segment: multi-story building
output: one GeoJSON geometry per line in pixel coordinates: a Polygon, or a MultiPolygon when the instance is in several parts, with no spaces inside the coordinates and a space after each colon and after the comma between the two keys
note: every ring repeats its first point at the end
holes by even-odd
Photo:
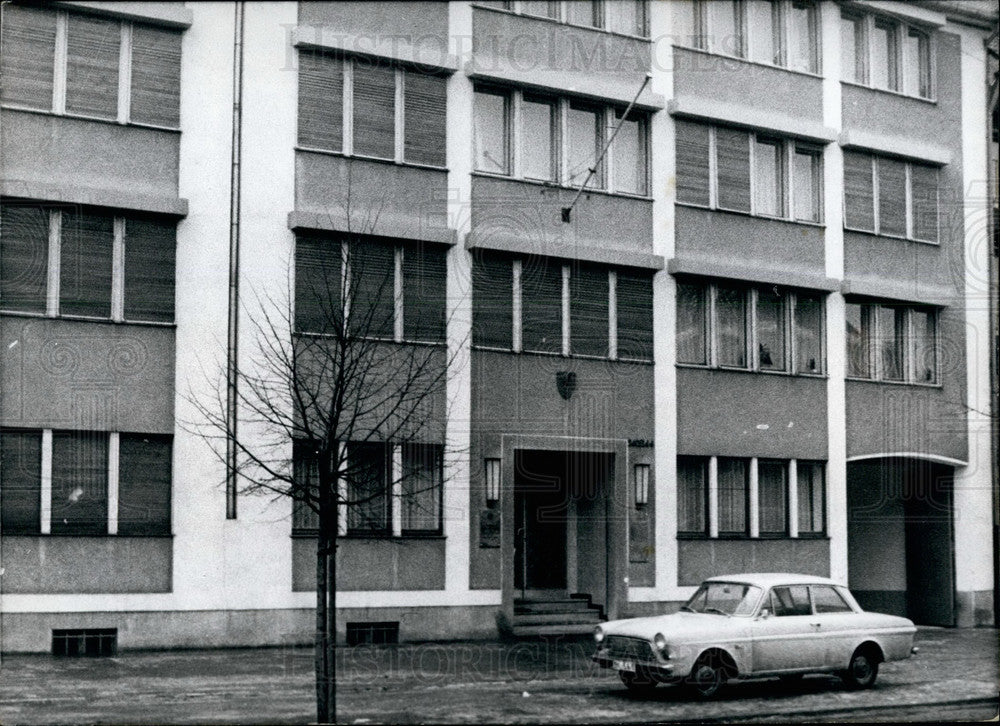
{"type": "Polygon", "coordinates": [[[286,498],[241,494],[196,426],[218,375],[260,365],[254,314],[263,300],[289,296],[296,308],[281,336],[311,333],[302,283],[322,260],[339,260],[348,236],[356,257],[393,280],[386,346],[431,346],[448,369],[446,389],[415,442],[366,447],[376,488],[409,456],[429,483],[415,509],[390,492],[343,514],[337,551],[338,629],[410,639],[484,637],[530,630],[533,597],[583,602],[567,621],[675,610],[703,577],[729,572],[782,570],[832,576],[849,583],[862,605],[930,624],[968,626],[993,623],[995,486],[991,476],[989,286],[986,39],[996,30],[996,9],[973,2],[512,1],[504,2],[336,3],[10,3],[3,5],[0,272],[0,512],[0,645],[9,652],[84,649],[309,642],[315,619],[315,533],[286,498]]]}

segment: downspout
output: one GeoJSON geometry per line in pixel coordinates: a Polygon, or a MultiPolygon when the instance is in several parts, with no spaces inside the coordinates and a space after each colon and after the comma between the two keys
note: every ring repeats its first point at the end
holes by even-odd
{"type": "Polygon", "coordinates": [[[244,16],[245,4],[242,0],[235,4],[232,139],[229,256],[229,286],[228,309],[226,423],[227,427],[226,450],[226,519],[237,519],[238,454],[237,448],[238,354],[240,209],[242,98],[243,91],[244,41],[244,16]]]}

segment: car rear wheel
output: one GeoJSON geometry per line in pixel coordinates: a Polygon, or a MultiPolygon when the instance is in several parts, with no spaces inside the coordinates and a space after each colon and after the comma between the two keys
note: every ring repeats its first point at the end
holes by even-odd
{"type": "Polygon", "coordinates": [[[701,657],[693,667],[687,684],[696,697],[703,699],[710,699],[716,697],[725,684],[727,677],[727,673],[719,657],[714,654],[708,654],[701,657]]]}
{"type": "Polygon", "coordinates": [[[841,674],[842,679],[850,688],[863,689],[872,687],[876,680],[879,667],[879,660],[870,649],[858,648],[853,655],[846,671],[841,674]]]}
{"type": "Polygon", "coordinates": [[[619,671],[619,676],[622,682],[630,692],[638,694],[645,694],[650,692],[658,685],[658,681],[643,673],[635,673],[623,671],[619,671]]]}

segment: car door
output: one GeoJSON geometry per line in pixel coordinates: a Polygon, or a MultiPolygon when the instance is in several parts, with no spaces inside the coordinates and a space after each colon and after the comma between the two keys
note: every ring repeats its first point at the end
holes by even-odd
{"type": "Polygon", "coordinates": [[[762,606],[770,610],[766,617],[758,616],[753,622],[752,628],[753,650],[753,669],[754,673],[822,668],[825,664],[825,645],[818,635],[809,597],[808,586],[774,586],[762,606]]]}
{"type": "Polygon", "coordinates": [[[810,585],[814,614],[813,619],[824,644],[824,660],[827,666],[833,668],[842,668],[848,663],[858,638],[859,616],[833,586],[827,585],[810,585]]]}

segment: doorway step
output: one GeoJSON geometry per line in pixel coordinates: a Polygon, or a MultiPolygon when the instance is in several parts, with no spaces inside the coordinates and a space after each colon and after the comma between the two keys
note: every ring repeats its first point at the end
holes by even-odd
{"type": "Polygon", "coordinates": [[[517,637],[529,637],[563,635],[590,635],[596,625],[606,620],[603,607],[592,602],[590,594],[575,593],[566,598],[536,599],[514,599],[514,610],[513,634],[517,637]]]}

